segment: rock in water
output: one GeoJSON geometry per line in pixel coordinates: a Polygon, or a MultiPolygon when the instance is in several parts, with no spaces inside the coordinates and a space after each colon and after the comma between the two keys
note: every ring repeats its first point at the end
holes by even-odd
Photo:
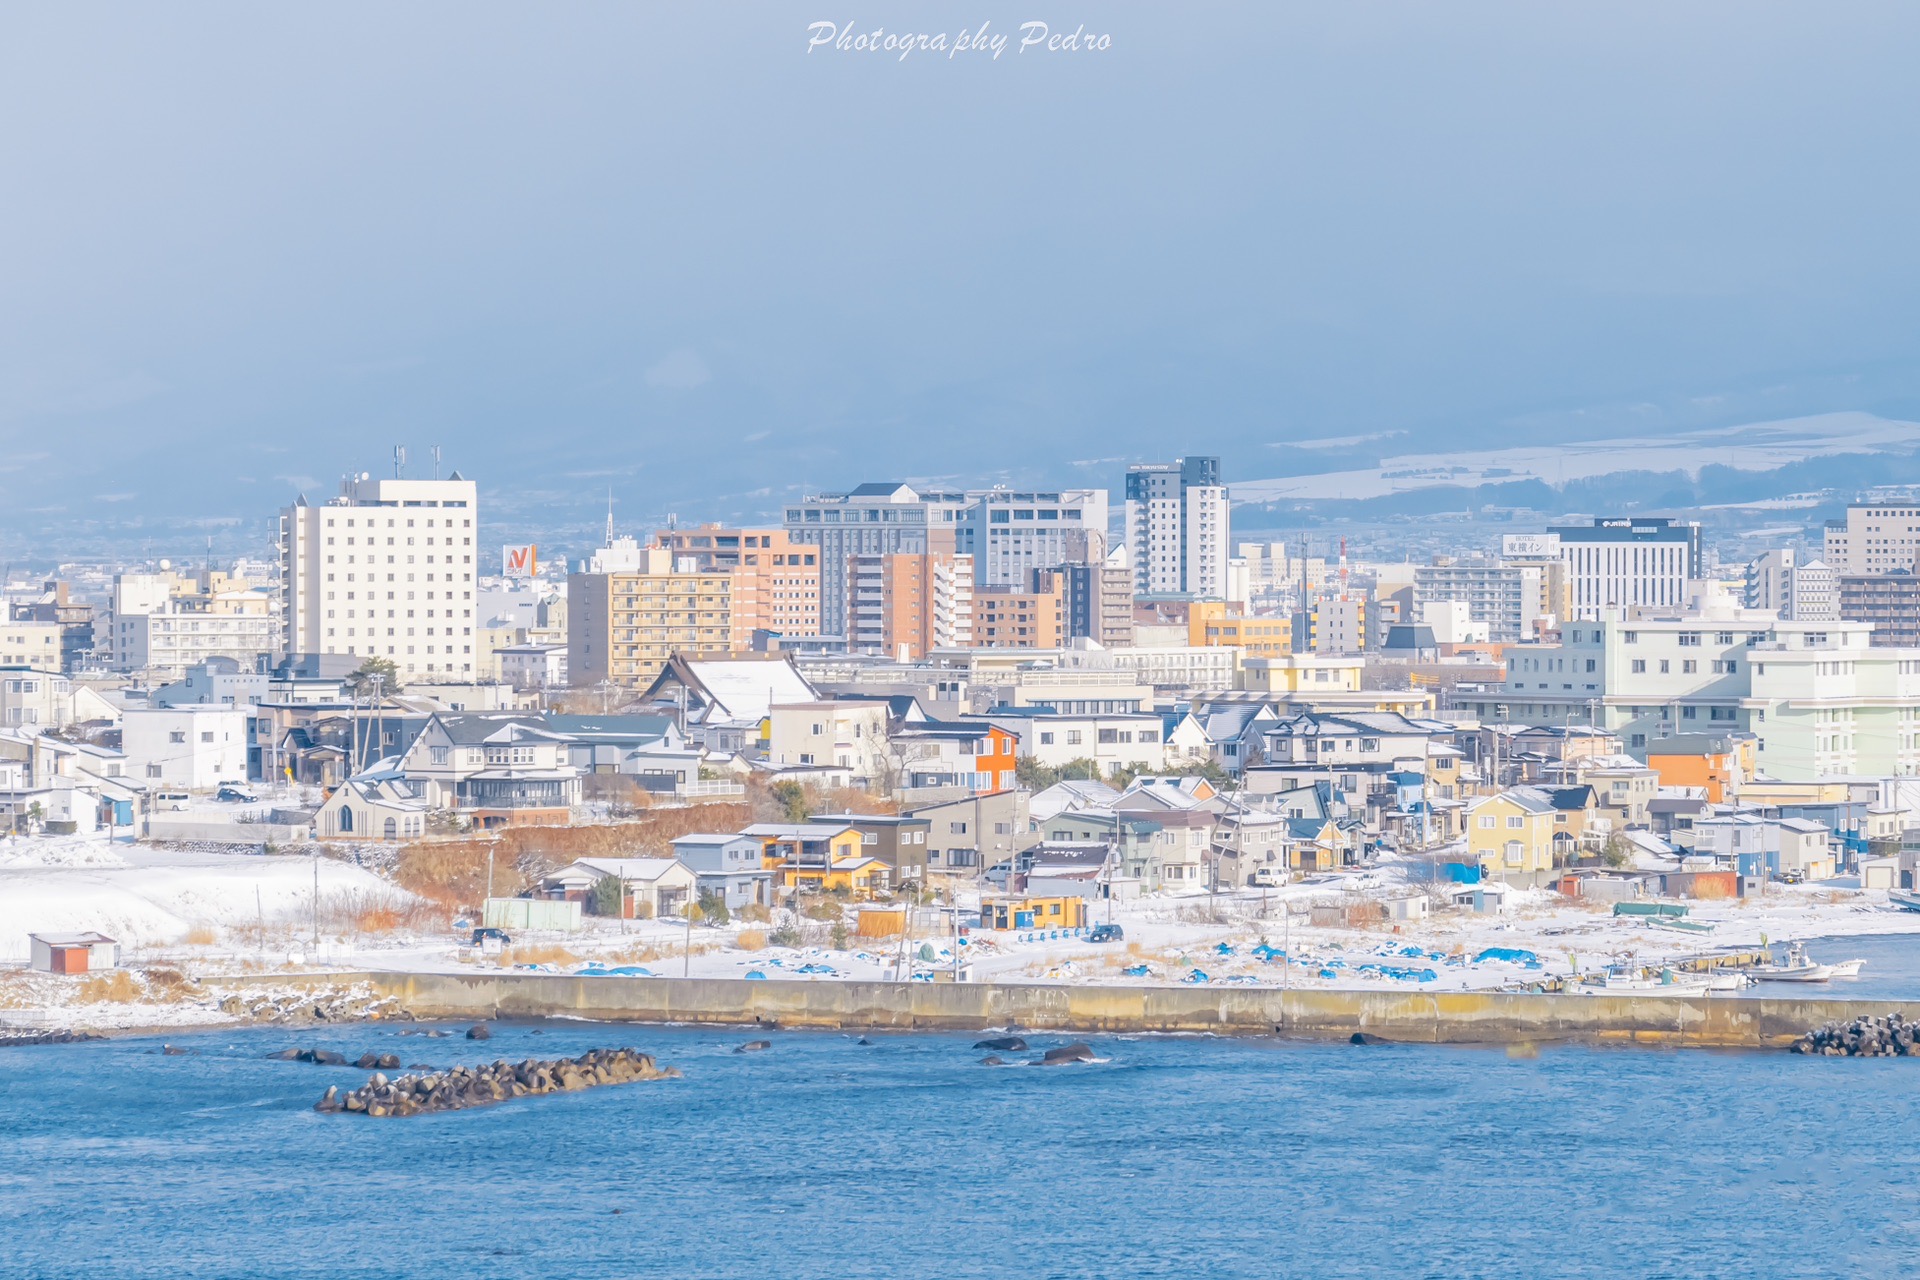
{"type": "Polygon", "coordinates": [[[475,1041],[491,1040],[491,1032],[489,1026],[483,1022],[470,1027],[466,1033],[466,1038],[475,1041]]]}
{"type": "Polygon", "coordinates": [[[632,1049],[594,1050],[575,1059],[528,1060],[515,1065],[502,1061],[476,1067],[457,1066],[445,1071],[389,1079],[383,1074],[374,1074],[362,1088],[343,1094],[331,1087],[315,1108],[330,1113],[358,1113],[377,1118],[400,1117],[485,1106],[515,1097],[583,1089],[596,1086],[679,1077],[677,1069],[658,1067],[652,1057],[632,1049]]]}
{"type": "Polygon", "coordinates": [[[980,1065],[997,1066],[1006,1065],[1005,1060],[996,1054],[991,1054],[980,1060],[980,1065]]]}
{"type": "Polygon", "coordinates": [[[1025,1051],[1029,1048],[1028,1044],[1023,1038],[1016,1036],[1010,1036],[984,1040],[976,1043],[972,1047],[976,1049],[985,1049],[997,1051],[1013,1051],[1018,1052],[1025,1051]]]}
{"type": "Polygon", "coordinates": [[[737,1054],[770,1050],[772,1045],[770,1040],[757,1040],[742,1044],[733,1051],[737,1054]]]}
{"type": "Polygon", "coordinates": [[[1096,1056],[1086,1043],[1075,1043],[1070,1045],[1047,1050],[1041,1060],[1041,1065],[1061,1065],[1079,1062],[1092,1062],[1096,1056]]]}
{"type": "Polygon", "coordinates": [[[1356,1032],[1350,1038],[1350,1043],[1356,1045],[1382,1045],[1390,1043],[1387,1039],[1376,1034],[1361,1032],[1356,1032]]]}

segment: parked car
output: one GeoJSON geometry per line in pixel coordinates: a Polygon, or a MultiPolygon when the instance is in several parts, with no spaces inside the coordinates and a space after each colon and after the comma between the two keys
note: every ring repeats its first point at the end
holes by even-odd
{"type": "Polygon", "coordinates": [[[154,793],[153,800],[154,809],[160,811],[185,811],[191,807],[191,796],[186,790],[161,790],[154,793]]]}
{"type": "Polygon", "coordinates": [[[1097,925],[1087,934],[1087,940],[1095,943],[1118,942],[1124,940],[1124,931],[1122,926],[1109,923],[1097,925]]]}
{"type": "Polygon", "coordinates": [[[472,930],[471,946],[484,947],[491,943],[504,947],[511,944],[510,936],[502,929],[491,927],[477,927],[472,930]]]}
{"type": "Polygon", "coordinates": [[[216,793],[215,799],[220,802],[227,803],[239,803],[250,804],[258,802],[258,797],[239,787],[230,784],[221,786],[216,793]]]}
{"type": "Polygon", "coordinates": [[[1278,867],[1260,867],[1251,872],[1248,879],[1248,886],[1258,888],[1274,888],[1283,886],[1286,882],[1286,872],[1278,867]]]}

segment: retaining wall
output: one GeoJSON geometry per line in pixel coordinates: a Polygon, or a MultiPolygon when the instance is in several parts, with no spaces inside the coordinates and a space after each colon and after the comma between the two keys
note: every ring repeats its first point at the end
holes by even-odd
{"type": "Polygon", "coordinates": [[[1434,1043],[1509,1043],[1562,1040],[1735,1047],[1780,1046],[1824,1022],[1895,1012],[1920,1020],[1920,1003],[1857,1000],[1300,990],[1246,988],[872,983],[721,979],[580,978],[555,974],[373,973],[314,976],[313,981],[364,981],[395,997],[418,1018],[468,1019],[566,1016],[617,1022],[764,1024],[797,1027],[974,1031],[1015,1025],[1024,1029],[1084,1032],[1200,1032],[1342,1038],[1361,1031],[1399,1041],[1434,1043]]]}

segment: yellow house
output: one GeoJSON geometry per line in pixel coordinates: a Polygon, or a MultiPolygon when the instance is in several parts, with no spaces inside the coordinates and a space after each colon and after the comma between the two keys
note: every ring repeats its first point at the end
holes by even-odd
{"type": "Polygon", "coordinates": [[[1478,862],[1485,877],[1506,880],[1540,880],[1552,874],[1557,810],[1548,796],[1533,787],[1517,787],[1470,803],[1467,815],[1468,849],[1478,862]]]}
{"type": "Polygon", "coordinates": [[[890,881],[890,867],[879,859],[870,857],[855,857],[835,861],[827,866],[804,864],[783,864],[778,867],[782,889],[843,894],[855,898],[866,898],[887,891],[890,881]]]}
{"type": "Polygon", "coordinates": [[[857,827],[839,823],[760,823],[745,828],[740,835],[761,841],[763,851],[763,869],[772,870],[790,864],[822,867],[862,856],[863,834],[857,827]]]}

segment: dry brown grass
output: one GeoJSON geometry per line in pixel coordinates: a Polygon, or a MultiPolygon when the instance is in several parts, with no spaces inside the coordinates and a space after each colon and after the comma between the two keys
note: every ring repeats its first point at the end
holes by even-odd
{"type": "Polygon", "coordinates": [[[87,1004],[100,1003],[131,1003],[141,1000],[146,994],[144,986],[131,974],[124,970],[116,970],[110,974],[89,978],[74,995],[74,1002],[87,1004]]]}
{"type": "Polygon", "coordinates": [[[584,856],[637,857],[669,855],[673,839],[698,832],[738,830],[752,821],[747,803],[727,803],[651,809],[631,820],[595,826],[513,828],[488,837],[419,841],[401,848],[394,877],[403,888],[448,907],[476,905],[487,892],[489,851],[493,866],[492,888],[495,896],[514,896],[531,887],[539,878],[584,856]]]}
{"type": "Polygon", "coordinates": [[[758,924],[766,924],[771,922],[771,909],[762,904],[754,903],[742,907],[735,914],[744,922],[758,924]]]}
{"type": "Polygon", "coordinates": [[[195,946],[211,946],[216,942],[217,936],[215,929],[211,925],[199,924],[188,929],[183,940],[186,945],[195,946]]]}
{"type": "Polygon", "coordinates": [[[762,930],[756,929],[747,929],[739,932],[734,939],[734,946],[738,949],[748,951],[759,951],[764,949],[768,944],[767,934],[762,930]]]}
{"type": "Polygon", "coordinates": [[[580,962],[581,957],[564,947],[555,945],[511,947],[503,951],[499,958],[500,967],[505,968],[525,964],[552,964],[558,966],[571,966],[580,962]]]}

